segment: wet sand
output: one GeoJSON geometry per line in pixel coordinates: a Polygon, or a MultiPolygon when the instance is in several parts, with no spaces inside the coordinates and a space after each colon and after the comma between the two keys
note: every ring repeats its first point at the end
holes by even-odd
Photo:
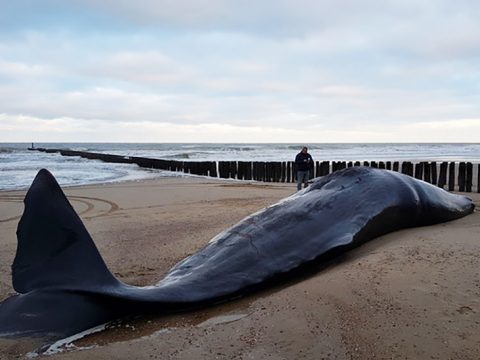
{"type": "MultiPolygon", "coordinates": [[[[477,359],[480,351],[480,216],[478,210],[470,216],[448,223],[427,227],[404,230],[380,237],[348,253],[316,272],[304,275],[241,299],[198,311],[174,315],[136,318],[114,324],[111,328],[75,342],[76,349],[53,355],[51,359],[371,359],[477,359]]],[[[135,285],[150,285],[155,283],[178,261],[198,250],[215,235],[253,212],[293,193],[296,189],[294,184],[267,185],[202,179],[177,178],[115,184],[67,188],[65,192],[85,223],[112,273],[125,282],[135,285]]],[[[0,192],[0,299],[12,294],[10,270],[16,247],[15,229],[23,208],[22,203],[24,192],[0,192]]],[[[0,357],[6,359],[21,358],[35,347],[30,341],[2,341],[0,345],[0,357]]],[[[466,194],[472,197],[480,209],[480,194],[466,194]]]]}

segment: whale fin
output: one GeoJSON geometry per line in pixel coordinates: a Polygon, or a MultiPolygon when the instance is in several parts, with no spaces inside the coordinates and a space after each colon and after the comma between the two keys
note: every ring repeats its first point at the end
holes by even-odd
{"type": "Polygon", "coordinates": [[[49,171],[41,169],[35,178],[24,200],[25,209],[17,229],[18,248],[12,267],[12,280],[14,289],[21,294],[37,289],[60,287],[75,290],[92,288],[92,284],[99,286],[118,282],[109,271],[81,220],[67,199],[54,177],[49,171]]]}

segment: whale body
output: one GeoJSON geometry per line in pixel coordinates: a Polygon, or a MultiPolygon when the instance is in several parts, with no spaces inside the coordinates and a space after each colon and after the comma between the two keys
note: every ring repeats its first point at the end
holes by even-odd
{"type": "Polygon", "coordinates": [[[44,168],[38,173],[25,197],[25,208],[17,230],[18,244],[16,256],[12,266],[12,283],[17,294],[0,302],[0,337],[40,337],[47,342],[66,337],[126,315],[151,312],[161,313],[188,309],[230,299],[244,294],[302,266],[327,259],[373,238],[402,228],[429,225],[459,218],[472,212],[475,206],[468,197],[453,194],[427,183],[396,172],[365,167],[351,167],[314,180],[309,187],[244,219],[237,224],[214,237],[205,247],[177,264],[155,286],[137,287],[120,282],[110,273],[89,234],[53,176],[44,168]]]}

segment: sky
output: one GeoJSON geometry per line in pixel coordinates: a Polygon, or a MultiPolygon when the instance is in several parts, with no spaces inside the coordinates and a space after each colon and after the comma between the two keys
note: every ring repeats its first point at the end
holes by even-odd
{"type": "Polygon", "coordinates": [[[480,1],[476,0],[242,0],[134,0],[0,0],[0,142],[284,142],[295,143],[364,142],[480,142],[480,1]]]}

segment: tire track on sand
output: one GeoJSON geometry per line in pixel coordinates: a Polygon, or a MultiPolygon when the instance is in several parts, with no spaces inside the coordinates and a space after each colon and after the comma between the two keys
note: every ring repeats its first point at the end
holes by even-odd
{"type": "Polygon", "coordinates": [[[81,202],[87,205],[87,209],[78,214],[80,215],[84,215],[89,213],[96,209],[95,202],[99,202],[107,205],[110,207],[106,211],[102,211],[95,215],[90,216],[86,216],[86,218],[90,219],[109,215],[114,212],[121,208],[115,202],[100,198],[80,196],[70,196],[69,199],[76,201],[81,202]]]}
{"type": "MultiPolygon", "coordinates": [[[[97,203],[105,204],[108,206],[107,210],[100,210],[99,213],[89,216],[84,217],[90,219],[94,218],[108,215],[120,209],[120,207],[114,202],[100,198],[80,196],[66,196],[74,205],[76,201],[77,202],[83,204],[87,208],[77,213],[81,216],[87,215],[98,209],[101,205],[97,203]]],[[[25,195],[0,195],[0,202],[13,203],[22,203],[25,195]]],[[[16,216],[0,219],[0,223],[5,223],[11,221],[19,220],[21,218],[21,214],[16,216]]]]}
{"type": "MultiPolygon", "coordinates": [[[[16,195],[6,194],[4,195],[0,195],[0,202],[4,202],[9,203],[7,202],[14,203],[22,203],[24,198],[24,195],[16,195]]],[[[21,214],[16,216],[3,219],[0,219],[0,223],[3,223],[17,220],[21,218],[21,214]]]]}

